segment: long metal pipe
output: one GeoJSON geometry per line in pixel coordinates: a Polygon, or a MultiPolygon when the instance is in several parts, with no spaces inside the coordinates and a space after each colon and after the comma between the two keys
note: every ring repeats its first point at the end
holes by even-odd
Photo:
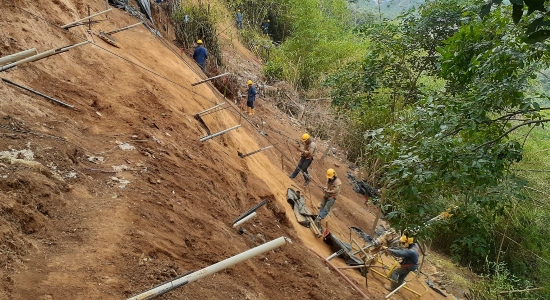
{"type": "Polygon", "coordinates": [[[212,77],[205,79],[195,83],[191,84],[191,86],[196,86],[196,85],[204,83],[210,81],[214,79],[228,75],[232,74],[228,72],[226,73],[212,77]]]}
{"type": "Polygon", "coordinates": [[[237,125],[228,129],[212,134],[211,135],[200,138],[199,141],[203,142],[210,139],[223,134],[227,132],[238,128],[242,126],[240,125],[241,124],[237,125]]]}
{"type": "Polygon", "coordinates": [[[62,29],[66,29],[67,27],[71,27],[73,25],[82,21],[87,20],[91,18],[110,11],[113,9],[111,7],[110,9],[100,12],[97,13],[84,18],[80,19],[68,24],[61,26],[62,29]]]}
{"type": "Polygon", "coordinates": [[[90,41],[86,41],[80,43],[67,46],[60,48],[53,49],[25,58],[24,59],[13,62],[2,67],[0,67],[0,72],[3,71],[7,70],[21,64],[34,61],[53,55],[68,51],[69,49],[90,43],[90,41]]]}
{"type": "Polygon", "coordinates": [[[233,224],[233,228],[234,228],[239,225],[247,221],[257,215],[256,212],[253,212],[244,218],[233,224]]]}
{"type": "Polygon", "coordinates": [[[142,22],[140,22],[138,23],[121,28],[108,32],[105,33],[108,34],[109,34],[109,35],[123,31],[129,29],[138,25],[142,24],[142,22]]]}
{"type": "Polygon", "coordinates": [[[35,55],[38,53],[36,49],[32,47],[32,49],[25,50],[17,53],[5,56],[0,58],[0,65],[6,64],[15,61],[26,58],[30,56],[35,55]]]}
{"type": "Polygon", "coordinates": [[[221,103],[205,110],[198,113],[197,116],[199,116],[218,107],[222,106],[226,103],[224,102],[221,103]]]}
{"type": "MultiPolygon", "coordinates": [[[[251,249],[212,265],[162,285],[158,286],[157,289],[165,290],[169,288],[173,285],[181,286],[182,284],[191,283],[209,275],[220,271],[265,252],[278,248],[286,243],[286,237],[280,237],[276,239],[251,249]]],[[[149,291],[129,298],[127,300],[143,300],[145,296],[150,296],[149,291]]]]}
{"type": "Polygon", "coordinates": [[[352,288],[362,295],[364,298],[365,299],[370,299],[367,295],[354,284],[349,278],[336,267],[329,261],[323,257],[323,256],[312,249],[308,249],[312,252],[318,256],[328,265],[334,270],[344,279],[352,286],[352,288]]]}
{"type": "Polygon", "coordinates": [[[74,109],[74,106],[58,100],[56,99],[36,91],[26,87],[13,82],[7,79],[3,78],[2,77],[2,81],[6,82],[13,85],[28,91],[40,96],[41,96],[58,104],[74,109]]]}

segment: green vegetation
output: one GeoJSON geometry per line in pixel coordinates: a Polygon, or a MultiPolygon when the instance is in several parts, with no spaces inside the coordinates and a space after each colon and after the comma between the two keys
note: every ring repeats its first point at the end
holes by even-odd
{"type": "MultiPolygon", "coordinates": [[[[550,120],[544,113],[548,108],[548,98],[541,92],[548,84],[543,75],[550,62],[548,44],[534,41],[532,35],[547,24],[535,14],[521,14],[526,21],[517,25],[518,5],[490,5],[491,11],[480,1],[462,1],[438,0],[430,1],[393,20],[377,18],[376,13],[360,14],[351,11],[344,1],[289,0],[276,12],[279,18],[288,22],[284,32],[270,31],[270,38],[277,36],[281,46],[271,47],[265,70],[268,79],[286,79],[304,92],[321,88],[331,90],[332,103],[340,122],[345,122],[348,132],[338,136],[352,159],[377,178],[375,185],[387,187],[384,209],[393,225],[414,234],[463,265],[471,267],[487,280],[472,289],[472,299],[547,299],[550,295],[550,254],[547,246],[549,233],[544,223],[549,217],[549,204],[546,198],[548,175],[543,172],[526,171],[531,160],[538,159],[550,145],[547,134],[542,126],[550,120]],[[425,229],[423,223],[450,208],[452,217],[425,229]],[[513,290],[528,290],[527,292],[507,293],[513,290]]],[[[535,160],[536,167],[547,166],[535,160]]]]}

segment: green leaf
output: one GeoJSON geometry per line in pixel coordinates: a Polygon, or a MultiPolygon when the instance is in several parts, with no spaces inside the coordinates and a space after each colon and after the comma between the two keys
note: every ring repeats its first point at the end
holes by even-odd
{"type": "Polygon", "coordinates": [[[514,5],[519,5],[523,6],[524,5],[523,0],[510,0],[510,3],[514,5]]]}
{"type": "Polygon", "coordinates": [[[539,42],[541,42],[549,38],[550,38],[550,30],[541,30],[529,35],[524,41],[528,44],[533,44],[539,42]]]}
{"type": "Polygon", "coordinates": [[[480,12],[480,17],[483,18],[487,15],[488,15],[491,9],[492,5],[492,3],[490,2],[484,5],[483,6],[480,12]]]}
{"type": "Polygon", "coordinates": [[[545,0],[524,0],[525,5],[528,6],[528,15],[536,11],[546,12],[546,9],[544,5],[545,0]]]}
{"type": "Polygon", "coordinates": [[[533,33],[542,27],[550,27],[550,21],[546,20],[545,21],[545,17],[540,17],[531,22],[529,25],[527,30],[526,33],[529,34],[533,33]]]}
{"type": "Polygon", "coordinates": [[[512,17],[515,24],[516,24],[520,21],[523,14],[523,5],[518,5],[514,4],[513,7],[512,17]]]}

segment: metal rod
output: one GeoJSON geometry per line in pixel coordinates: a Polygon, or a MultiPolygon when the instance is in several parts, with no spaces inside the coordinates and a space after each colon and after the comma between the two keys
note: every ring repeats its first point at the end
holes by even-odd
{"type": "Polygon", "coordinates": [[[2,77],[2,81],[3,81],[16,86],[20,88],[24,89],[37,95],[41,96],[54,102],[61,105],[74,109],[74,106],[71,105],[63,102],[51,97],[23,86],[13,82],[7,79],[3,78],[2,77]]]}
{"type": "Polygon", "coordinates": [[[200,138],[199,141],[203,142],[210,139],[223,134],[227,132],[238,128],[242,126],[240,125],[241,124],[237,125],[228,129],[212,134],[211,135],[200,138]]]}
{"type": "Polygon", "coordinates": [[[80,43],[67,46],[61,48],[53,49],[28,57],[18,61],[13,62],[0,68],[0,72],[4,71],[24,63],[29,62],[35,61],[49,56],[62,53],[67,51],[72,48],[80,46],[86,44],[90,43],[90,41],[86,41],[80,43]]]}
{"type": "Polygon", "coordinates": [[[78,23],[82,21],[84,21],[101,14],[108,12],[112,10],[112,8],[109,9],[95,14],[94,14],[84,18],[80,19],[68,24],[61,26],[62,29],[65,29],[72,26],[74,24],[78,23]]]}
{"type": "Polygon", "coordinates": [[[254,151],[249,153],[243,154],[239,152],[238,154],[239,154],[238,156],[242,158],[245,158],[246,157],[254,154],[265,150],[270,148],[274,146],[272,145],[265,147],[254,151]]]}
{"type": "Polygon", "coordinates": [[[138,25],[142,24],[142,22],[141,22],[131,25],[115,30],[108,32],[105,33],[107,34],[112,34],[117,33],[121,31],[129,29],[138,25]]]}
{"type": "Polygon", "coordinates": [[[344,279],[352,286],[352,288],[362,295],[364,298],[365,299],[371,299],[361,290],[341,271],[337,268],[329,261],[325,259],[322,255],[311,249],[308,249],[312,252],[318,256],[328,265],[334,270],[344,279]]]}
{"type": "Polygon", "coordinates": [[[266,200],[264,199],[262,199],[262,201],[254,206],[255,207],[250,208],[249,210],[242,214],[237,218],[235,220],[233,223],[235,223],[237,222],[251,213],[256,211],[259,208],[265,204],[266,204],[266,200]]]}
{"type": "Polygon", "coordinates": [[[202,83],[210,81],[217,78],[231,74],[231,73],[227,72],[229,73],[226,73],[212,77],[206,79],[195,83],[191,84],[191,86],[195,86],[199,84],[203,84],[202,83]]]}
{"type": "Polygon", "coordinates": [[[224,105],[226,103],[224,102],[221,103],[205,110],[198,113],[197,116],[201,116],[200,115],[212,110],[216,108],[224,105]]]}
{"type": "Polygon", "coordinates": [[[326,260],[330,260],[329,261],[335,257],[336,257],[344,253],[346,251],[343,248],[341,249],[336,252],[332,254],[328,257],[327,256],[326,260]]]}
{"type": "Polygon", "coordinates": [[[234,228],[239,225],[243,223],[256,216],[256,212],[252,212],[252,213],[245,217],[233,224],[233,228],[234,228]]]}
{"type": "MultiPolygon", "coordinates": [[[[251,249],[212,265],[162,285],[158,286],[157,289],[166,292],[171,290],[173,286],[177,287],[189,283],[193,282],[220,271],[258,255],[275,249],[285,244],[287,239],[284,237],[280,237],[276,239],[251,249]]],[[[151,299],[151,294],[149,290],[148,292],[144,293],[128,298],[128,300],[136,300],[151,299]]]]}
{"type": "Polygon", "coordinates": [[[30,56],[38,54],[37,50],[34,48],[26,50],[17,53],[5,56],[0,58],[0,65],[6,64],[9,63],[26,58],[30,56]]]}

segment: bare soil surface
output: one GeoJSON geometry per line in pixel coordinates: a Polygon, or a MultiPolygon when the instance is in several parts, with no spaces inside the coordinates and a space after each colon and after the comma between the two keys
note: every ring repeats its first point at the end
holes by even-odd
{"type": "MultiPolygon", "coordinates": [[[[15,0],[0,2],[0,57],[33,48],[41,52],[89,40],[93,42],[35,62],[24,64],[0,73],[1,77],[45,94],[75,107],[71,109],[4,82],[0,86],[0,299],[124,299],[190,271],[200,269],[282,236],[288,237],[292,242],[161,296],[160,299],[361,299],[360,294],[310,250],[329,256],[330,248],[306,228],[298,224],[286,199],[287,187],[303,188],[301,176],[294,181],[288,178],[299,156],[291,145],[300,138],[302,130],[298,124],[273,107],[269,98],[259,97],[255,116],[240,115],[234,99],[226,99],[210,84],[190,85],[205,77],[189,57],[181,57],[181,51],[171,44],[171,39],[158,38],[141,25],[113,35],[121,48],[115,48],[87,31],[87,26],[75,27],[67,31],[57,27],[87,16],[87,4],[93,13],[107,9],[105,1],[62,0],[48,1],[15,0]],[[267,199],[267,205],[259,209],[256,218],[242,225],[254,239],[230,226],[234,219],[262,200],[267,199]],[[197,113],[223,102],[226,108],[203,116],[204,125],[194,117],[197,113]],[[203,142],[198,139],[239,124],[240,128],[203,142]],[[243,159],[237,152],[247,153],[269,145],[275,147],[243,159]]],[[[316,209],[323,193],[314,185],[323,184],[325,170],[333,166],[344,183],[343,193],[327,219],[329,229],[345,241],[349,236],[349,225],[370,230],[377,210],[374,206],[366,207],[361,196],[354,193],[346,177],[348,164],[336,155],[324,155],[331,141],[317,141],[321,152],[310,169],[315,182],[302,191],[311,207],[316,209]]],[[[238,44],[232,32],[232,46],[226,41],[224,48],[228,57],[238,57],[227,63],[231,68],[253,72],[259,80],[261,72],[259,61],[238,44]]],[[[383,299],[388,292],[382,286],[389,283],[369,272],[367,289],[364,278],[356,270],[342,270],[372,299],[383,299]]],[[[136,19],[115,7],[109,14],[98,17],[102,22],[92,25],[92,32],[112,30],[136,23],[136,19]]],[[[411,292],[400,291],[391,299],[413,299],[411,292]]],[[[430,291],[422,299],[444,299],[430,291]]],[[[421,290],[420,279],[410,285],[421,290]]],[[[343,260],[333,259],[332,263],[343,266],[343,260]]]]}

